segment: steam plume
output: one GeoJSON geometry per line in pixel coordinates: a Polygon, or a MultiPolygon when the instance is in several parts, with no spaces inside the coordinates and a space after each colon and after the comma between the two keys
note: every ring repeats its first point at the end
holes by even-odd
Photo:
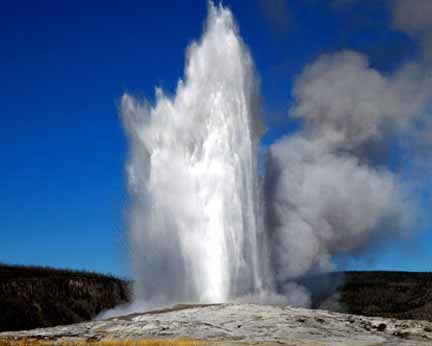
{"type": "Polygon", "coordinates": [[[135,289],[136,300],[145,302],[145,307],[188,301],[199,302],[221,302],[233,299],[281,302],[305,306],[310,304],[309,293],[296,280],[313,273],[332,270],[334,255],[354,255],[382,238],[404,234],[413,224],[415,208],[406,183],[392,163],[392,148],[416,145],[431,143],[429,110],[431,98],[430,52],[431,24],[424,16],[430,16],[430,2],[418,0],[424,11],[410,8],[404,0],[392,2],[393,25],[418,40],[421,50],[418,59],[405,64],[391,74],[384,74],[372,68],[366,56],[349,50],[322,56],[304,68],[293,88],[294,103],[289,113],[303,122],[303,128],[295,134],[280,140],[269,148],[264,183],[258,173],[258,148],[263,130],[261,119],[258,79],[250,53],[242,41],[230,10],[209,3],[209,15],[202,39],[189,45],[184,80],[179,81],[174,97],[169,97],[157,88],[155,105],[139,101],[126,93],[122,98],[121,113],[128,135],[130,151],[127,169],[132,200],[129,219],[132,254],[136,274],[135,289]],[[400,138],[407,139],[408,144],[399,142],[400,138]]]}
{"type": "Polygon", "coordinates": [[[280,140],[270,148],[267,165],[266,201],[268,208],[268,220],[271,231],[272,256],[278,285],[281,290],[290,280],[316,272],[331,270],[333,255],[350,255],[368,247],[384,235],[401,234],[411,227],[415,216],[413,202],[408,195],[405,184],[391,164],[391,146],[398,143],[398,138],[420,138],[430,138],[427,133],[416,137],[418,123],[428,123],[432,87],[431,71],[429,63],[432,22],[431,2],[422,0],[410,2],[402,0],[393,2],[394,25],[418,39],[423,51],[418,60],[407,63],[390,75],[384,75],[370,67],[367,57],[355,52],[347,51],[321,56],[313,63],[305,68],[295,84],[293,94],[296,101],[290,111],[292,115],[303,120],[303,129],[297,134],[280,140]]]}
{"type": "Polygon", "coordinates": [[[415,0],[411,1],[397,0],[393,0],[392,13],[393,11],[393,23],[396,28],[410,35],[419,42],[425,62],[432,63],[432,6],[432,2],[428,0],[415,0]]]}
{"type": "Polygon", "coordinates": [[[242,294],[258,292],[265,284],[266,260],[258,257],[265,251],[264,230],[262,221],[261,192],[257,167],[257,152],[262,130],[257,79],[250,54],[240,38],[230,11],[220,6],[216,7],[210,2],[206,28],[201,41],[192,43],[188,49],[184,81],[179,81],[175,98],[169,98],[158,88],[156,106],[138,102],[126,93],[122,98],[121,111],[130,142],[130,157],[128,167],[130,189],[134,199],[130,217],[130,232],[136,278],[135,293],[137,299],[159,305],[181,301],[218,302],[226,301],[242,294]]]}

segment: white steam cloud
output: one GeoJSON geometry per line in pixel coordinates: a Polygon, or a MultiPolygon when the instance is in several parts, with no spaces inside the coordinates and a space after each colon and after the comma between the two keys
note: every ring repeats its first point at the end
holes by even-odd
{"type": "Polygon", "coordinates": [[[156,105],[143,104],[126,94],[122,97],[121,112],[130,142],[130,158],[127,166],[130,190],[133,198],[130,219],[130,234],[133,260],[136,274],[135,289],[136,299],[156,305],[170,304],[181,301],[223,302],[243,294],[255,293],[263,289],[268,267],[265,259],[257,257],[265,251],[264,229],[261,200],[262,191],[257,168],[258,147],[262,131],[257,78],[251,56],[240,38],[231,12],[221,6],[217,7],[210,3],[207,24],[201,41],[193,43],[188,47],[184,81],[179,81],[175,97],[171,98],[158,89],[156,105]]]}
{"type": "Polygon", "coordinates": [[[316,272],[327,271],[333,269],[332,258],[336,255],[350,255],[367,248],[382,237],[401,234],[414,225],[414,204],[407,192],[407,188],[395,170],[391,168],[391,147],[400,137],[409,138],[415,137],[415,145],[426,144],[429,137],[427,125],[419,133],[418,124],[430,124],[429,114],[432,86],[431,70],[427,60],[429,56],[432,24],[431,1],[410,1],[400,0],[393,3],[394,25],[418,39],[422,49],[420,60],[407,63],[390,75],[385,75],[370,67],[367,57],[356,52],[344,51],[331,55],[320,56],[315,62],[306,67],[294,85],[293,94],[296,103],[290,110],[292,115],[303,120],[303,127],[301,131],[274,144],[269,151],[266,180],[266,198],[271,235],[272,257],[278,285],[281,289],[291,280],[316,272]]]}
{"type": "Polygon", "coordinates": [[[394,26],[417,39],[422,48],[419,58],[386,75],[372,68],[366,56],[349,50],[322,56],[304,68],[293,88],[294,104],[290,110],[291,115],[303,121],[303,128],[293,135],[283,138],[269,148],[264,183],[258,174],[258,149],[262,133],[258,79],[250,53],[242,41],[230,10],[209,3],[209,14],[203,38],[188,47],[184,81],[179,81],[174,98],[168,97],[159,88],[154,106],[126,94],[122,97],[121,114],[128,134],[130,153],[127,168],[132,199],[129,222],[132,255],[135,272],[135,310],[179,302],[221,302],[231,300],[283,302],[306,307],[311,303],[308,291],[296,281],[310,274],[332,270],[334,255],[354,255],[382,238],[404,234],[413,224],[415,209],[405,184],[391,164],[391,149],[399,138],[422,137],[422,143],[432,142],[426,129],[431,128],[427,115],[430,106],[432,85],[430,72],[431,2],[418,0],[419,7],[411,7],[412,1],[394,0],[393,4],[394,26]],[[420,136],[416,136],[419,123],[425,125],[420,136]]]}
{"type": "Polygon", "coordinates": [[[396,29],[398,29],[410,35],[419,42],[422,50],[423,57],[428,64],[432,63],[432,2],[429,0],[414,0],[410,1],[402,0],[393,0],[393,5],[392,9],[393,15],[393,23],[396,29]]]}

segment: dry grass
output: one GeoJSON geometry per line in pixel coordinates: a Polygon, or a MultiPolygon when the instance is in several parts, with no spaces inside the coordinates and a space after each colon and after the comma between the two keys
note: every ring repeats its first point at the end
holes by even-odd
{"type": "Polygon", "coordinates": [[[53,340],[33,339],[27,338],[22,338],[18,339],[0,339],[0,346],[83,346],[87,345],[92,346],[206,346],[215,343],[215,342],[191,339],[152,339],[130,340],[112,340],[108,339],[96,340],[78,340],[74,341],[70,340],[65,341],[60,339],[59,341],[53,340]]]}
{"type": "Polygon", "coordinates": [[[0,346],[89,346],[170,346],[252,346],[329,346],[329,344],[324,342],[303,340],[282,342],[262,341],[252,342],[254,341],[211,341],[188,339],[153,339],[131,340],[108,340],[106,339],[98,341],[87,341],[83,340],[75,341],[59,341],[51,340],[29,339],[20,339],[16,340],[8,339],[0,339],[0,346]]]}
{"type": "Polygon", "coordinates": [[[102,340],[93,345],[96,346],[201,346],[210,345],[211,342],[207,341],[188,339],[144,339],[142,340],[102,340]]]}
{"type": "MultiPolygon", "coordinates": [[[[21,338],[16,340],[10,339],[0,339],[0,346],[276,346],[330,346],[332,343],[316,340],[302,340],[280,341],[232,341],[228,340],[220,341],[210,341],[184,338],[172,339],[151,339],[129,340],[114,340],[110,339],[94,340],[75,340],[77,341],[67,340],[69,341],[34,339],[21,338]]],[[[364,346],[364,343],[349,343],[352,345],[364,346]]],[[[375,346],[380,346],[384,344],[379,343],[375,346]]],[[[367,345],[373,345],[368,343],[367,345]]]]}

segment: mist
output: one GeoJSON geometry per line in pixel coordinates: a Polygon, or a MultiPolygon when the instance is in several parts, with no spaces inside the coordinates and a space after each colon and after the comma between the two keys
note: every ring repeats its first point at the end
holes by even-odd
{"type": "Polygon", "coordinates": [[[134,291],[136,300],[159,305],[182,301],[221,302],[246,294],[256,294],[264,288],[268,270],[265,259],[260,257],[266,251],[262,213],[262,189],[257,170],[258,147],[263,129],[260,113],[259,82],[251,56],[240,37],[231,12],[222,6],[209,3],[209,14],[202,39],[188,46],[184,80],[180,80],[174,97],[167,97],[160,88],[156,90],[156,104],[152,106],[127,94],[122,97],[121,112],[130,143],[130,153],[127,167],[132,203],[129,220],[132,257],[136,280],[134,291]]]}
{"type": "Polygon", "coordinates": [[[380,242],[406,236],[419,226],[422,213],[414,186],[420,182],[403,177],[403,169],[394,163],[394,151],[408,152],[410,156],[404,164],[410,167],[412,179],[418,179],[419,157],[430,144],[430,113],[432,83],[430,62],[432,6],[428,1],[409,2],[405,1],[392,1],[391,6],[394,27],[410,35],[418,41],[419,55],[390,74],[383,74],[371,67],[367,56],[353,51],[345,51],[319,56],[316,61],[306,66],[294,84],[292,94],[295,101],[289,111],[290,115],[302,121],[302,130],[278,141],[270,147],[266,167],[266,200],[269,231],[271,237],[272,259],[277,286],[283,292],[286,285],[293,280],[314,274],[334,270],[334,256],[356,256],[378,246],[380,242]]]}
{"type": "Polygon", "coordinates": [[[266,115],[262,111],[259,77],[249,50],[243,41],[232,14],[226,7],[209,2],[209,13],[202,38],[187,47],[185,73],[172,97],[157,88],[155,105],[125,93],[121,101],[121,116],[129,142],[128,183],[131,200],[128,219],[131,255],[135,278],[133,305],[117,312],[135,311],[182,302],[211,303],[246,301],[311,306],[309,289],[298,283],[304,278],[336,269],[334,258],[357,256],[391,239],[407,237],[417,227],[422,215],[421,204],[415,191],[415,173],[427,169],[420,159],[432,142],[432,125],[429,114],[432,97],[431,58],[431,3],[418,0],[419,7],[410,7],[406,1],[391,1],[390,8],[394,27],[415,39],[419,47],[417,56],[390,73],[383,73],[373,68],[367,56],[358,52],[347,50],[319,56],[302,70],[291,90],[293,102],[285,116],[297,119],[301,125],[299,130],[278,140],[268,148],[263,173],[259,168],[259,156],[266,115]],[[412,155],[406,164],[412,170],[409,177],[394,157],[407,152],[412,155]]]}

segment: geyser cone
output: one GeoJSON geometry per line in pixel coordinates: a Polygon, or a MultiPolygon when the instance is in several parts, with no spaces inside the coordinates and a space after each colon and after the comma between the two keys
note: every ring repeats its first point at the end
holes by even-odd
{"type": "Polygon", "coordinates": [[[206,29],[200,42],[191,44],[188,50],[184,81],[179,81],[175,96],[171,99],[157,89],[157,100],[154,106],[138,102],[126,93],[122,99],[122,114],[130,142],[130,155],[128,169],[130,188],[133,198],[130,214],[130,236],[136,273],[136,299],[161,304],[181,301],[222,302],[245,293],[256,293],[261,289],[265,264],[259,258],[265,245],[260,204],[261,189],[257,172],[258,147],[262,128],[259,118],[258,84],[251,56],[240,38],[231,12],[221,6],[216,7],[210,3],[206,29]]]}

